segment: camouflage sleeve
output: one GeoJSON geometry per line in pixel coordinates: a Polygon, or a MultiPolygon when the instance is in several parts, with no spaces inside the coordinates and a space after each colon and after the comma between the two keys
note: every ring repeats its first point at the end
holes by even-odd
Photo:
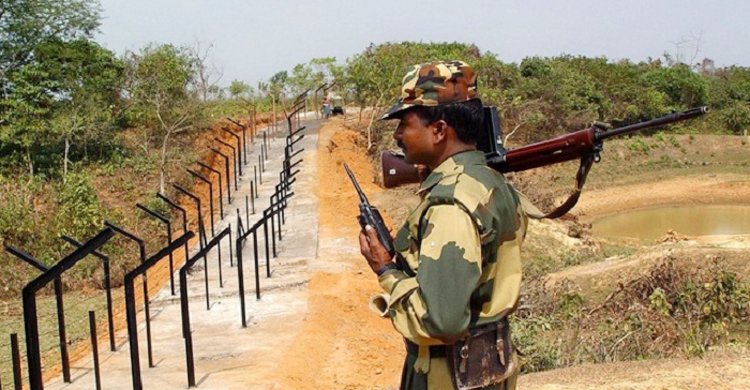
{"type": "Polygon", "coordinates": [[[468,327],[471,316],[469,301],[472,293],[476,288],[481,272],[481,255],[480,238],[470,215],[457,206],[451,205],[439,205],[430,207],[425,216],[426,223],[423,227],[422,241],[419,249],[418,260],[419,264],[416,277],[409,277],[399,271],[388,271],[379,278],[381,286],[390,294],[389,314],[397,331],[409,340],[422,345],[450,342],[461,336],[468,327]]]}

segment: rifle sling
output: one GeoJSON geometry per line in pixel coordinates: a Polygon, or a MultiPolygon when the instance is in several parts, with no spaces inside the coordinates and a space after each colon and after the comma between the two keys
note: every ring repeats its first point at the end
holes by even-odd
{"type": "Polygon", "coordinates": [[[581,193],[584,184],[591,167],[595,159],[594,155],[589,155],[581,158],[579,168],[576,177],[576,187],[574,191],[567,199],[564,203],[549,213],[541,214],[527,211],[528,216],[534,219],[545,219],[543,218],[551,219],[558,218],[565,214],[569,211],[576,205],[581,193]]]}

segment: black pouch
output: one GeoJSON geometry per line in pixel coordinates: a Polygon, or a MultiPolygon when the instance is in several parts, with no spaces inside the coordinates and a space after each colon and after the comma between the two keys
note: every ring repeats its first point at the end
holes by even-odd
{"type": "Polygon", "coordinates": [[[503,382],[515,371],[515,363],[512,359],[513,347],[511,342],[507,318],[496,323],[485,325],[470,331],[470,335],[447,347],[447,356],[448,364],[455,387],[460,390],[477,389],[503,382]]]}

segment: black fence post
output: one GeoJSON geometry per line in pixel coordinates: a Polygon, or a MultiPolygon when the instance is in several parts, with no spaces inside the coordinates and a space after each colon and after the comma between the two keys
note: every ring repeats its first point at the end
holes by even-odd
{"type": "Polygon", "coordinates": [[[241,323],[243,328],[246,328],[247,325],[246,320],[245,297],[244,292],[244,279],[243,262],[242,247],[242,243],[244,239],[243,235],[238,234],[235,243],[235,250],[237,254],[237,264],[238,286],[240,302],[241,310],[241,323]]]}
{"type": "MultiPolygon", "coordinates": [[[[64,312],[63,291],[62,281],[60,277],[56,277],[53,281],[56,304],[56,310],[58,325],[58,333],[63,379],[65,383],[71,383],[70,368],[69,357],[67,347],[66,328],[64,312]]],[[[6,251],[12,254],[41,271],[43,273],[49,271],[49,268],[37,259],[25,252],[13,247],[6,245],[5,247],[6,251]]]]}
{"type": "MultiPolygon", "coordinates": [[[[149,215],[155,218],[166,225],[167,237],[167,245],[171,244],[172,240],[172,232],[171,223],[169,219],[165,216],[155,211],[149,209],[140,203],[136,203],[136,207],[140,209],[149,215]]],[[[170,279],[171,295],[176,295],[175,291],[173,259],[173,255],[170,251],[169,258],[169,269],[170,279]]]]}
{"type": "MultiPolygon", "coordinates": [[[[96,257],[102,261],[104,274],[105,276],[104,285],[106,292],[107,310],[108,328],[108,332],[110,344],[110,351],[116,351],[113,316],[111,287],[110,264],[110,258],[97,250],[91,253],[96,257]]],[[[76,247],[82,247],[82,243],[66,235],[62,235],[61,239],[76,247]]]]}
{"type": "Polygon", "coordinates": [[[95,385],[97,390],[101,390],[101,384],[99,363],[98,348],[97,335],[95,314],[94,311],[89,311],[89,319],[90,333],[93,361],[95,381],[95,385]]]}
{"type": "MultiPolygon", "coordinates": [[[[222,220],[224,217],[223,202],[223,198],[222,179],[221,172],[213,168],[202,162],[198,161],[197,164],[202,167],[212,172],[217,174],[218,180],[219,198],[220,216],[222,220]]],[[[228,199],[228,204],[232,200],[228,199]]]]}
{"type": "Polygon", "coordinates": [[[12,365],[14,382],[14,386],[16,390],[23,390],[23,382],[21,362],[20,355],[20,351],[18,342],[18,338],[16,333],[12,333],[10,336],[11,345],[12,365]]]}
{"type": "MultiPolygon", "coordinates": [[[[152,350],[152,344],[150,320],[150,301],[148,289],[147,275],[144,272],[142,282],[144,306],[144,314],[146,326],[147,346],[149,369],[154,367],[152,350]]],[[[143,264],[146,260],[146,256],[145,241],[132,233],[127,231],[122,228],[107,221],[103,224],[116,232],[137,243],[139,250],[140,263],[143,264]]]]}
{"type": "MultiPolygon", "coordinates": [[[[225,171],[227,191],[228,195],[227,198],[229,203],[231,203],[231,187],[230,183],[229,164],[229,157],[217,149],[209,146],[209,150],[216,154],[217,154],[223,158],[225,163],[225,171]]],[[[235,187],[237,187],[237,184],[235,180],[235,187]]]]}
{"type": "Polygon", "coordinates": [[[228,120],[238,126],[242,131],[243,135],[242,140],[243,138],[243,146],[244,164],[247,164],[247,139],[246,134],[247,126],[244,125],[239,122],[234,120],[231,118],[227,118],[228,120]]]}
{"type": "Polygon", "coordinates": [[[186,169],[186,171],[199,180],[204,183],[209,185],[209,205],[211,228],[211,232],[212,238],[215,234],[214,221],[213,193],[213,184],[209,179],[190,169],[186,169]]]}
{"type": "Polygon", "coordinates": [[[213,139],[222,145],[232,150],[232,155],[234,171],[235,190],[238,190],[238,178],[237,161],[237,157],[235,147],[228,143],[222,140],[217,137],[213,139]]]}
{"type": "Polygon", "coordinates": [[[70,268],[87,255],[97,249],[109,240],[115,234],[111,229],[104,229],[91,239],[86,242],[83,247],[78,248],[54,265],[47,271],[28,283],[22,290],[22,295],[24,311],[24,324],[26,335],[27,357],[29,373],[29,384],[32,389],[43,389],[41,359],[36,299],[36,292],[70,268]]]}
{"type": "MultiPolygon", "coordinates": [[[[198,214],[199,246],[201,251],[203,250],[207,241],[202,215],[200,198],[177,184],[173,184],[173,187],[193,200],[196,204],[198,214]]],[[[205,280],[206,302],[207,310],[210,310],[209,282],[208,279],[208,269],[207,256],[203,255],[204,263],[204,276],[205,280]]]]}
{"type": "Polygon", "coordinates": [[[257,169],[257,165],[254,165],[254,178],[253,182],[257,184],[255,184],[255,189],[256,195],[255,197],[257,198],[258,187],[257,183],[258,183],[257,169]]]}
{"type": "Polygon", "coordinates": [[[223,126],[222,125],[221,129],[229,134],[234,138],[235,138],[238,144],[237,145],[237,168],[240,176],[242,176],[242,167],[241,169],[242,163],[242,144],[239,135],[238,135],[227,128],[223,126]]]}
{"type": "Polygon", "coordinates": [[[145,275],[146,271],[173,250],[182,246],[195,235],[190,231],[175,239],[173,243],[153,255],[137,267],[129,272],[124,277],[124,285],[126,304],[126,318],[130,349],[131,369],[132,380],[134,389],[139,390],[143,388],[141,379],[140,368],[136,312],[135,303],[134,280],[137,276],[145,275]]]}
{"type": "Polygon", "coordinates": [[[262,157],[260,154],[258,157],[258,166],[260,167],[259,172],[260,173],[259,178],[260,184],[264,183],[263,182],[262,176],[263,170],[263,166],[262,157]]]}
{"type": "Polygon", "coordinates": [[[194,369],[193,349],[192,338],[192,334],[190,326],[189,301],[187,286],[187,272],[200,257],[204,257],[213,247],[218,245],[222,238],[228,235],[232,230],[228,227],[222,231],[217,235],[203,248],[186,262],[180,269],[179,273],[180,285],[180,302],[182,325],[182,331],[185,342],[186,350],[186,362],[189,387],[196,387],[194,369]]]}
{"type": "MultiPolygon", "coordinates": [[[[188,230],[187,227],[187,213],[185,209],[174,202],[160,193],[158,193],[155,195],[166,203],[171,207],[181,212],[182,218],[182,226],[183,234],[186,234],[188,230]]],[[[189,260],[189,250],[187,241],[184,245],[185,261],[189,260]]]]}

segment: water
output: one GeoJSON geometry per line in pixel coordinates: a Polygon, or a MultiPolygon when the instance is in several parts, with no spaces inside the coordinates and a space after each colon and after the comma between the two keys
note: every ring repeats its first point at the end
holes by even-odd
{"type": "Polygon", "coordinates": [[[670,229],[680,235],[699,236],[750,234],[750,206],[731,206],[703,205],[701,206],[671,206],[636,210],[600,218],[592,223],[592,231],[594,235],[605,237],[620,237],[653,240],[663,237],[670,229]]]}

